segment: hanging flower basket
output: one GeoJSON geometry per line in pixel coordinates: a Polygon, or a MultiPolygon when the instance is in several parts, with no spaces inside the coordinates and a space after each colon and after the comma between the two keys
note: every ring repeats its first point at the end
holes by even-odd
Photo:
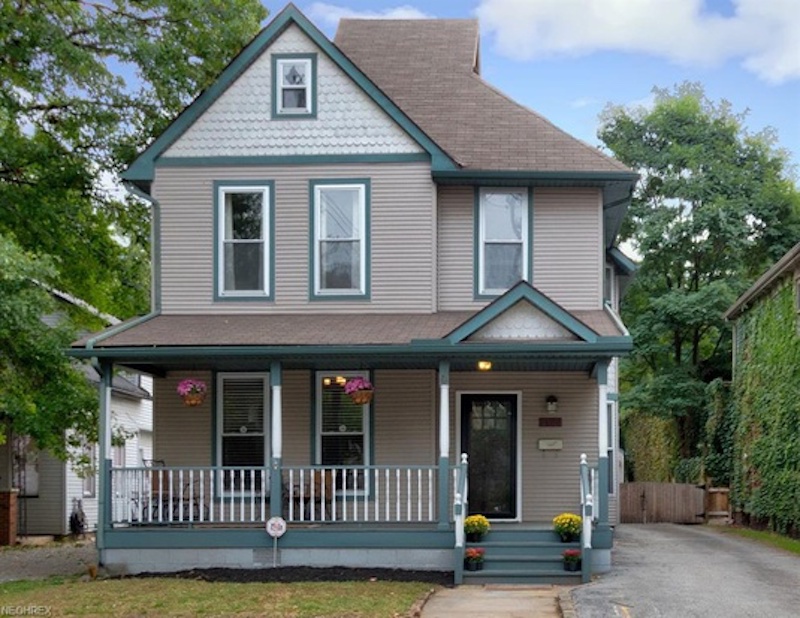
{"type": "Polygon", "coordinates": [[[207,386],[204,381],[195,379],[188,378],[181,381],[177,387],[177,393],[182,398],[185,405],[190,407],[199,406],[205,399],[207,391],[207,386]]]}
{"type": "Polygon", "coordinates": [[[349,395],[352,401],[359,405],[364,405],[370,403],[373,397],[374,389],[370,381],[363,377],[359,376],[351,379],[347,381],[344,387],[345,394],[349,395]]]}

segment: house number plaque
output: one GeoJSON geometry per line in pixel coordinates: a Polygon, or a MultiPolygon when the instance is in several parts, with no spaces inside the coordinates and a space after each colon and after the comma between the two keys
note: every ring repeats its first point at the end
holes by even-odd
{"type": "Polygon", "coordinates": [[[538,442],[539,450],[562,450],[563,446],[563,440],[559,439],[540,439],[538,442]]]}

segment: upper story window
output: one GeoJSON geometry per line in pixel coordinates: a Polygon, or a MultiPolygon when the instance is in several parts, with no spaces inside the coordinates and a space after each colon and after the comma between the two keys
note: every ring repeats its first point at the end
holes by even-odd
{"type": "Polygon", "coordinates": [[[476,218],[478,227],[476,236],[477,272],[477,291],[479,296],[484,295],[491,296],[501,294],[521,280],[530,280],[530,205],[528,189],[498,189],[482,188],[478,193],[476,218]]]}
{"type": "Polygon", "coordinates": [[[312,54],[277,54],[272,56],[273,66],[273,118],[306,116],[313,118],[316,114],[316,56],[312,54]]]}
{"type": "Polygon", "coordinates": [[[272,230],[271,222],[273,189],[271,181],[254,186],[217,183],[217,249],[216,253],[217,281],[217,298],[265,298],[271,295],[272,230]]]}
{"type": "Polygon", "coordinates": [[[362,298],[369,294],[369,180],[363,179],[342,181],[311,181],[313,233],[313,288],[312,297],[329,297],[362,298]]]}

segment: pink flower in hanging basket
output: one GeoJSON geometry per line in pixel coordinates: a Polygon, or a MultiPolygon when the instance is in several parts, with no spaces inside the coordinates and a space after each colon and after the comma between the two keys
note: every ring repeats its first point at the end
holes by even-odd
{"type": "Polygon", "coordinates": [[[182,397],[189,395],[204,395],[207,390],[207,386],[204,381],[195,379],[187,378],[180,382],[177,387],[177,393],[182,397]]]}
{"type": "Polygon", "coordinates": [[[359,376],[347,381],[344,387],[344,392],[349,395],[361,391],[373,391],[373,386],[370,381],[363,377],[359,376]]]}

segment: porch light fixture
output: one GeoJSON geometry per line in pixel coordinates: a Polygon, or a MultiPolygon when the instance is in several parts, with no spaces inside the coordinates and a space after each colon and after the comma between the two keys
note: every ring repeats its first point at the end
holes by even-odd
{"type": "Polygon", "coordinates": [[[492,362],[487,360],[482,360],[478,361],[477,366],[480,371],[490,371],[492,368],[492,362]]]}
{"type": "Polygon", "coordinates": [[[558,410],[558,398],[553,395],[549,395],[546,399],[546,409],[549,414],[555,414],[558,410]]]}

